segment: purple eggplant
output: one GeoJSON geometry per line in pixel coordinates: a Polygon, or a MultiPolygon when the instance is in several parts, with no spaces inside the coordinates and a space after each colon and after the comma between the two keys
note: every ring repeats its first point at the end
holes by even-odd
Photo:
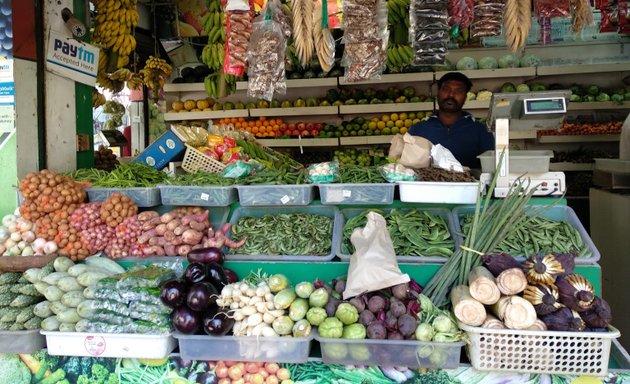
{"type": "Polygon", "coordinates": [[[200,313],[194,311],[189,308],[185,305],[182,305],[173,312],[172,317],[173,324],[176,330],[183,333],[188,334],[195,334],[200,329],[201,321],[201,317],[200,313]]]}
{"type": "Polygon", "coordinates": [[[209,263],[223,263],[224,259],[224,255],[222,251],[218,248],[214,247],[208,247],[204,248],[200,248],[192,250],[187,254],[187,260],[192,263],[192,262],[209,263]]]}
{"type": "Polygon", "coordinates": [[[234,324],[234,320],[230,317],[224,312],[220,311],[213,316],[208,316],[204,317],[203,322],[203,328],[205,332],[209,335],[218,336],[222,336],[230,332],[234,324]]]}
{"type": "Polygon", "coordinates": [[[218,296],[218,292],[216,288],[211,283],[207,282],[200,282],[191,286],[187,295],[186,302],[189,308],[195,311],[202,312],[215,303],[218,296]]]}
{"type": "Polygon", "coordinates": [[[186,281],[187,281],[191,284],[199,283],[207,279],[208,275],[208,271],[207,270],[206,265],[198,262],[193,262],[188,265],[184,271],[183,275],[186,281]]]}
{"type": "Polygon", "coordinates": [[[212,283],[217,290],[220,291],[222,290],[224,286],[228,284],[228,279],[226,274],[222,266],[217,263],[209,263],[205,266],[207,267],[207,272],[206,281],[212,283]]]}
{"type": "Polygon", "coordinates": [[[163,303],[168,306],[172,308],[178,308],[185,302],[187,294],[188,289],[186,284],[179,280],[173,279],[175,280],[170,280],[163,284],[160,291],[160,298],[163,303]]]}

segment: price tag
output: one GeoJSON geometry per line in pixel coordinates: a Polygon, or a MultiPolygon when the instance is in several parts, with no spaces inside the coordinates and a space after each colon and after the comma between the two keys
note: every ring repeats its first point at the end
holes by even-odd
{"type": "Polygon", "coordinates": [[[200,198],[201,200],[208,201],[209,199],[209,195],[206,193],[201,193],[200,198]]]}
{"type": "Polygon", "coordinates": [[[284,195],[280,200],[282,204],[287,204],[291,199],[288,195],[284,195]]]}
{"type": "Polygon", "coordinates": [[[352,194],[352,191],[350,190],[343,190],[342,192],[342,196],[345,198],[350,198],[352,194]]]}

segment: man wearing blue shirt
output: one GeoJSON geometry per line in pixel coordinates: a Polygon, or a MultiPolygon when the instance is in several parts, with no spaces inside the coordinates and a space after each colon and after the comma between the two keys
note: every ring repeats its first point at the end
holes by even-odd
{"type": "Polygon", "coordinates": [[[434,144],[440,144],[450,150],[457,160],[464,166],[471,168],[480,168],[480,162],[477,156],[487,150],[494,150],[495,145],[494,138],[485,125],[475,121],[474,117],[469,113],[462,110],[468,92],[472,87],[472,82],[467,76],[458,72],[449,72],[438,80],[438,90],[437,99],[439,111],[411,127],[409,134],[426,138],[434,144]]]}

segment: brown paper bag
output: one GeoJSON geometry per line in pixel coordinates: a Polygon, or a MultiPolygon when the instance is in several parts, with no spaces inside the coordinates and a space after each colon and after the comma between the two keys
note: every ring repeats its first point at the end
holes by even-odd
{"type": "Polygon", "coordinates": [[[404,145],[403,135],[399,134],[395,134],[392,138],[390,142],[390,146],[388,154],[388,157],[394,160],[398,160],[401,156],[403,151],[404,145]]]}
{"type": "Polygon", "coordinates": [[[430,163],[430,154],[432,143],[428,140],[419,136],[413,136],[407,133],[403,136],[404,146],[399,163],[405,166],[416,169],[429,167],[430,163]]]}
{"type": "Polygon", "coordinates": [[[343,299],[345,300],[363,293],[390,287],[396,285],[409,282],[410,278],[407,274],[403,274],[399,269],[392,241],[386,226],[386,222],[382,215],[375,212],[369,212],[367,216],[367,223],[365,227],[355,229],[351,236],[351,241],[356,250],[351,257],[345,289],[343,293],[343,299]]]}

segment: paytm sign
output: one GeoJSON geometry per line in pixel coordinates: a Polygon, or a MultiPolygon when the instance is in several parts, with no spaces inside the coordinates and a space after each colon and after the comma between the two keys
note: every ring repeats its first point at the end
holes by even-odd
{"type": "Polygon", "coordinates": [[[99,48],[55,32],[51,30],[47,45],[46,64],[47,70],[70,79],[93,86],[94,85],[98,69],[99,48]]]}

